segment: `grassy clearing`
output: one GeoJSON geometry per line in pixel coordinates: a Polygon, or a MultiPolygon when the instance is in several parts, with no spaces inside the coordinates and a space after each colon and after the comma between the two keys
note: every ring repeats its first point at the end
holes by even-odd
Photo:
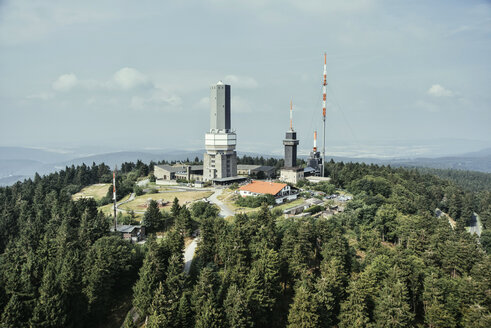
{"type": "Polygon", "coordinates": [[[180,205],[186,204],[196,200],[209,197],[213,192],[207,191],[190,191],[188,192],[175,192],[167,193],[147,194],[136,197],[133,201],[127,203],[119,206],[119,208],[127,211],[131,210],[136,211],[145,211],[146,209],[145,205],[148,199],[158,200],[161,199],[165,201],[170,203],[163,208],[169,210],[175,197],[178,197],[180,205]]]}
{"type": "Polygon", "coordinates": [[[283,211],[290,208],[303,204],[305,201],[305,199],[301,198],[299,198],[295,200],[287,203],[282,204],[278,206],[274,207],[274,209],[280,209],[283,211]]]}
{"type": "Polygon", "coordinates": [[[81,198],[94,198],[95,200],[99,200],[106,196],[110,184],[105,183],[101,183],[99,184],[95,184],[88,186],[84,188],[79,192],[71,196],[73,200],[77,200],[81,198]]]}
{"type": "MultiPolygon", "coordinates": [[[[109,204],[107,204],[103,206],[98,207],[98,210],[102,211],[105,215],[112,215],[113,213],[113,204],[112,202],[109,204]]],[[[119,200],[118,203],[124,201],[128,200],[130,196],[131,195],[126,195],[128,196],[123,197],[123,199],[119,200]]]]}

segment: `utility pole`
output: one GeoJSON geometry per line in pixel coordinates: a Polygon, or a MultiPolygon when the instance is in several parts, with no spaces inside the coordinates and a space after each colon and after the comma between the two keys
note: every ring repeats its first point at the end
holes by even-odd
{"type": "Polygon", "coordinates": [[[117,230],[117,208],[116,201],[117,203],[116,194],[116,176],[117,166],[115,166],[115,168],[113,172],[113,193],[114,211],[114,225],[115,233],[117,230]]]}
{"type": "Polygon", "coordinates": [[[325,153],[326,131],[326,114],[327,82],[327,56],[325,52],[324,57],[324,62],[323,83],[323,114],[322,112],[323,118],[323,140],[322,161],[322,169],[321,176],[324,177],[325,173],[325,153]]]}

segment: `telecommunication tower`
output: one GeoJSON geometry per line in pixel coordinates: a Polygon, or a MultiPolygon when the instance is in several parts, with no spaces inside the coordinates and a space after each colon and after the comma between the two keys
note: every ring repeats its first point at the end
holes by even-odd
{"type": "Polygon", "coordinates": [[[327,87],[327,56],[325,52],[324,57],[324,61],[323,82],[323,113],[322,111],[323,119],[323,144],[322,157],[322,161],[321,176],[324,177],[325,173],[325,153],[326,131],[326,109],[327,87]]]}

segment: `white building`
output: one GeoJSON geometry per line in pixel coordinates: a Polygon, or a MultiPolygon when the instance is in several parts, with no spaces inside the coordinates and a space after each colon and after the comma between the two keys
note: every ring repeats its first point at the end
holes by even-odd
{"type": "Polygon", "coordinates": [[[253,180],[250,184],[243,186],[239,188],[239,193],[242,197],[251,196],[256,196],[269,194],[274,196],[277,204],[280,204],[287,201],[297,199],[298,195],[297,189],[293,188],[286,184],[282,183],[276,183],[272,182],[264,181],[253,180]]]}

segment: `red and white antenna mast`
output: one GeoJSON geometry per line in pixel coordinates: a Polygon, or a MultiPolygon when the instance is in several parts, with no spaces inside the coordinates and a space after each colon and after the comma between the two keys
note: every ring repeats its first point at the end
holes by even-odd
{"type": "Polygon", "coordinates": [[[321,176],[324,177],[325,157],[325,151],[326,131],[325,133],[326,127],[326,109],[327,87],[327,56],[325,52],[324,57],[324,61],[323,82],[323,113],[322,111],[323,119],[323,140],[322,161],[322,169],[321,176]]]}

